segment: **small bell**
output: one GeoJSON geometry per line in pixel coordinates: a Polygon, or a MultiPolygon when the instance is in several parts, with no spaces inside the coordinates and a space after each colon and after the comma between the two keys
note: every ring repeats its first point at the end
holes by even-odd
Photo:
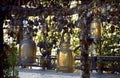
{"type": "Polygon", "coordinates": [[[39,25],[39,23],[37,19],[34,20],[34,25],[37,26],[39,25]]]}
{"type": "Polygon", "coordinates": [[[63,19],[63,17],[61,13],[59,14],[58,15],[58,19],[57,17],[58,21],[62,21],[63,19]]]}
{"type": "Polygon", "coordinates": [[[63,30],[64,26],[62,24],[58,24],[57,27],[58,32],[61,32],[63,30]]]}
{"type": "Polygon", "coordinates": [[[81,27],[81,23],[80,20],[77,20],[75,23],[76,27],[80,28],[81,27]]]}
{"type": "Polygon", "coordinates": [[[101,23],[99,19],[95,17],[91,23],[90,26],[90,32],[91,38],[100,38],[101,36],[101,23]]]}
{"type": "Polygon", "coordinates": [[[23,25],[27,25],[28,24],[28,20],[24,19],[26,20],[23,20],[23,25]]]}

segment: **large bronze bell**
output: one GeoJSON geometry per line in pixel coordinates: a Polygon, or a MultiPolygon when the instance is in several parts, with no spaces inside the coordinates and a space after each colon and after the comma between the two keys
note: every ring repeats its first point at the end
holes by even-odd
{"type": "Polygon", "coordinates": [[[101,38],[101,25],[102,25],[99,19],[95,17],[91,23],[90,26],[90,37],[93,38],[101,38]]]}
{"type": "Polygon", "coordinates": [[[20,43],[20,50],[19,48],[20,52],[20,62],[23,64],[30,63],[34,63],[35,62],[36,54],[36,46],[34,41],[27,35],[26,35],[20,43]]]}
{"type": "Polygon", "coordinates": [[[70,43],[68,41],[64,41],[64,39],[60,46],[60,50],[58,54],[57,63],[57,67],[58,65],[57,70],[57,71],[66,72],[66,73],[70,73],[74,72],[74,55],[73,51],[68,47],[70,47],[70,43]]]}
{"type": "Polygon", "coordinates": [[[65,42],[63,43],[62,43],[59,54],[58,55],[57,63],[58,65],[57,71],[60,71],[70,73],[74,72],[74,55],[71,49],[69,49],[69,44],[65,42]]]}

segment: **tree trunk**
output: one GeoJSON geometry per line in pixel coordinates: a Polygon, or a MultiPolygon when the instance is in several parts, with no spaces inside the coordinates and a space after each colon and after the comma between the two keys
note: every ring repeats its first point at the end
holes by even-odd
{"type": "Polygon", "coordinates": [[[80,71],[81,75],[80,74],[81,77],[79,78],[90,78],[90,71],[89,58],[89,54],[88,50],[89,46],[88,43],[89,45],[86,34],[84,33],[82,36],[82,40],[80,41],[81,43],[81,73],[80,71]]]}
{"type": "MultiPolygon", "coordinates": [[[[6,16],[7,10],[8,10],[6,6],[2,5],[0,5],[0,78],[4,78],[4,73],[3,72],[4,66],[3,62],[5,58],[5,54],[3,50],[3,40],[4,42],[3,37],[3,24],[6,16]]],[[[2,2],[1,1],[1,3],[2,3],[2,2]]]]}
{"type": "Polygon", "coordinates": [[[2,7],[0,7],[0,65],[1,63],[0,68],[0,78],[4,78],[3,73],[3,62],[4,58],[3,45],[3,23],[5,16],[3,11],[2,13],[2,7]]]}

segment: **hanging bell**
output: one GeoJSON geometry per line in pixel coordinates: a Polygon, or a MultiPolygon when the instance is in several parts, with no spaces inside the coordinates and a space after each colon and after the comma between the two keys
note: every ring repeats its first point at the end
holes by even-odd
{"type": "Polygon", "coordinates": [[[28,20],[23,20],[23,24],[26,25],[28,24],[28,20]]]}
{"type": "Polygon", "coordinates": [[[75,23],[76,27],[80,28],[81,24],[80,20],[77,20],[75,23]]]}
{"type": "Polygon", "coordinates": [[[58,67],[57,65],[57,71],[59,71],[67,73],[73,73],[74,71],[74,53],[70,48],[70,37],[69,39],[70,35],[68,33],[68,38],[67,39],[69,40],[65,41],[64,36],[63,37],[61,40],[62,41],[60,46],[60,50],[58,54],[57,62],[58,64],[57,63],[58,67]]]}
{"type": "Polygon", "coordinates": [[[31,64],[35,62],[36,58],[35,60],[36,54],[36,46],[35,42],[31,39],[28,33],[26,32],[22,41],[20,41],[19,51],[20,57],[20,63],[24,65],[24,64],[28,64],[31,63],[31,64]]]}
{"type": "Polygon", "coordinates": [[[57,21],[58,19],[58,21],[62,21],[63,19],[63,17],[61,13],[59,14],[58,15],[57,21]]]}
{"type": "Polygon", "coordinates": [[[61,32],[64,27],[62,24],[58,24],[57,27],[58,32],[61,32]]]}
{"type": "Polygon", "coordinates": [[[34,25],[37,26],[39,25],[39,23],[37,19],[34,20],[34,25]]]}
{"type": "Polygon", "coordinates": [[[93,38],[101,38],[101,23],[99,19],[95,17],[91,23],[90,26],[90,37],[93,38]]]}

